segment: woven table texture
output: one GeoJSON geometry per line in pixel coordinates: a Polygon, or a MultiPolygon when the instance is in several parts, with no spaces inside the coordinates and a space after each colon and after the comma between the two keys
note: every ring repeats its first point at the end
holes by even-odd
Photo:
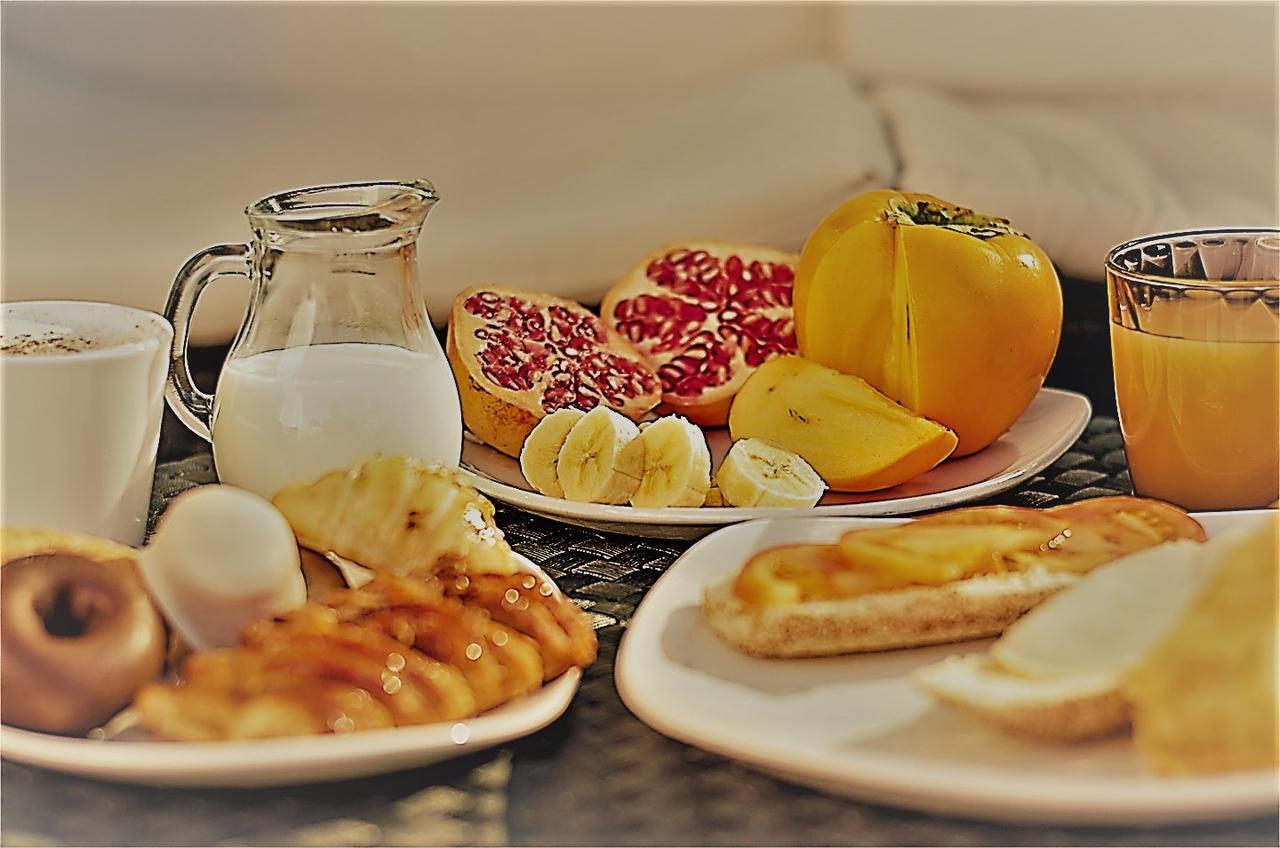
{"type": "MultiPolygon", "coordinates": [[[[86,780],[4,762],[0,841],[6,845],[640,845],[941,844],[964,845],[1277,845],[1275,818],[1176,828],[1056,828],[1001,825],[919,814],[839,798],[786,783],[659,735],[627,712],[613,685],[613,659],[627,622],[645,593],[690,543],[619,536],[573,527],[499,505],[496,518],[513,547],[543,567],[596,622],[601,652],[566,715],[543,731],[499,749],[430,767],[340,783],[247,790],[166,790],[86,780]]],[[[1077,444],[1041,474],[989,502],[1044,507],[1062,502],[1129,491],[1117,421],[1102,415],[1093,419],[1077,444]]],[[[200,453],[158,466],[152,518],[180,491],[215,479],[210,455],[200,453]]]]}

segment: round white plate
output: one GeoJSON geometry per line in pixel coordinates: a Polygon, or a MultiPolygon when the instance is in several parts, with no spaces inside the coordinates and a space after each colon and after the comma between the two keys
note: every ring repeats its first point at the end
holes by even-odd
{"type": "MultiPolygon", "coordinates": [[[[753,552],[779,544],[832,541],[852,527],[898,523],[895,519],[802,519],[752,522],[721,530],[691,547],[652,588],[629,623],[617,658],[615,680],[623,701],[638,718],[667,736],[824,791],[947,815],[1024,822],[1090,824],[1163,824],[1276,814],[1280,777],[1275,770],[1182,778],[1157,777],[1144,770],[1127,736],[1064,747],[1012,738],[935,703],[908,681],[913,670],[951,655],[985,650],[988,640],[916,649],[816,659],[765,660],[741,654],[720,641],[703,622],[698,606],[703,588],[732,574],[753,552]]],[[[1210,534],[1235,524],[1258,520],[1258,511],[1197,515],[1210,534]]]]}
{"type": "MultiPolygon", "coordinates": [[[[856,516],[901,515],[938,509],[993,495],[1011,488],[1051,464],[1073,444],[1086,427],[1092,411],[1088,399],[1079,393],[1043,388],[1011,428],[993,444],[972,456],[947,461],[901,486],[867,494],[827,493],[811,512],[782,508],[634,508],[629,506],[580,503],[542,495],[529,488],[516,461],[467,434],[463,446],[461,468],[469,483],[493,499],[557,520],[607,531],[662,538],[697,538],[720,526],[752,519],[804,516],[856,516]]],[[[731,446],[727,428],[706,430],[715,469],[731,446]]]]}
{"type": "Polygon", "coordinates": [[[363,731],[345,735],[311,736],[232,742],[102,741],[45,734],[0,726],[0,751],[5,759],[82,776],[161,786],[248,787],[340,780],[424,766],[525,736],[545,727],[565,711],[578,687],[582,671],[573,668],[535,693],[473,718],[457,722],[363,731]]]}
{"type": "MultiPolygon", "coordinates": [[[[577,690],[583,673],[574,667],[534,693],[463,721],[362,731],[346,735],[305,736],[232,742],[181,742],[123,739],[101,741],[40,733],[0,725],[0,756],[17,762],[89,777],[163,786],[250,787],[341,780],[424,766],[520,738],[542,729],[564,713],[577,690]]],[[[516,553],[528,568],[538,569],[531,561],[516,553]]]]}

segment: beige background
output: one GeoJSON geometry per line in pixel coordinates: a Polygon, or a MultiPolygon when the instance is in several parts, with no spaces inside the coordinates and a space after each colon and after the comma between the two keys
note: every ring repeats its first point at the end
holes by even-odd
{"type": "MultiPolygon", "coordinates": [[[[3,6],[3,297],[88,297],[160,308],[174,271],[188,255],[207,244],[246,238],[242,207],[265,193],[299,185],[361,178],[428,177],[444,195],[422,242],[429,305],[439,322],[453,291],[483,279],[548,289],[591,301],[635,259],[667,240],[710,235],[798,248],[813,225],[843,197],[873,185],[900,183],[1020,220],[1068,272],[1088,276],[1108,243],[1181,222],[1260,223],[1276,220],[1276,6],[1116,4],[1025,5],[577,5],[21,4],[3,6]]],[[[238,322],[244,295],[236,284],[214,286],[198,322],[198,339],[226,338],[238,322]]]]}

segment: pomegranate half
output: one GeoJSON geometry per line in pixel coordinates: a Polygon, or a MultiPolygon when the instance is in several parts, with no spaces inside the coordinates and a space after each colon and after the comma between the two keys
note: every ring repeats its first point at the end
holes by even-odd
{"type": "Polygon", "coordinates": [[[754,369],[768,359],[797,351],[792,297],[796,256],[769,248],[729,243],[705,241],[669,246],[650,255],[607,292],[600,308],[604,324],[632,343],[656,371],[662,384],[662,400],[674,411],[704,426],[724,426],[732,399],[754,369]]]}
{"type": "Polygon", "coordinates": [[[491,286],[479,286],[462,291],[454,300],[448,324],[447,354],[458,385],[464,422],[476,437],[516,458],[527,435],[542,417],[558,409],[569,407],[587,410],[603,404],[630,418],[639,419],[660,402],[660,387],[657,375],[627,343],[609,331],[596,316],[577,303],[549,295],[491,286]]]}

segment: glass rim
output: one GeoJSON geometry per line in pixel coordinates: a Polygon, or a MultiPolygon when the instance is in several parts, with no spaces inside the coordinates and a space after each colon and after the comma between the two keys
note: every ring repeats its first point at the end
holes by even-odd
{"type": "Polygon", "coordinates": [[[262,197],[244,209],[251,222],[260,222],[287,227],[293,220],[289,214],[312,209],[322,211],[326,209],[359,207],[368,212],[389,207],[406,197],[415,199],[424,208],[428,208],[440,199],[433,184],[425,179],[407,180],[386,180],[323,184],[285,190],[262,197]],[[385,194],[372,203],[340,202],[323,203],[318,201],[325,196],[362,190],[385,190],[385,194]]]}
{"type": "Polygon", "coordinates": [[[1140,236],[1111,248],[1106,255],[1105,268],[1108,275],[1113,274],[1126,280],[1146,283],[1154,286],[1183,291],[1208,291],[1267,292],[1280,289],[1280,281],[1248,284],[1225,281],[1194,280],[1125,269],[1118,264],[1118,257],[1131,250],[1143,247],[1151,243],[1176,240],[1181,238],[1250,235],[1280,237],[1280,229],[1269,227],[1227,227],[1223,228],[1203,228],[1156,233],[1140,236]]]}

